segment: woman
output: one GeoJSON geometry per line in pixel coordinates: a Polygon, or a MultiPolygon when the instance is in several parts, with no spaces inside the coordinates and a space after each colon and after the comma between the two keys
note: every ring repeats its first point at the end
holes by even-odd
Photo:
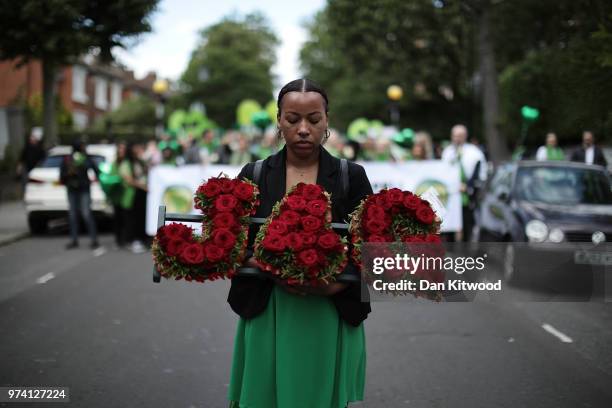
{"type": "Polygon", "coordinates": [[[130,142],[127,147],[125,159],[119,164],[119,173],[124,181],[124,190],[121,201],[127,230],[126,237],[131,244],[130,250],[134,253],[142,253],[146,251],[144,244],[146,239],[144,231],[146,207],[147,185],[147,169],[145,164],[140,158],[141,151],[137,144],[130,142]]]}
{"type": "MultiPolygon", "coordinates": [[[[232,407],[268,408],[344,408],[349,402],[363,399],[366,355],[363,322],[370,311],[369,302],[361,302],[361,285],[335,282],[323,287],[311,288],[305,286],[289,287],[278,281],[248,277],[237,277],[232,280],[228,301],[235,312],[240,315],[236,334],[229,394],[232,407]]],[[[332,195],[332,218],[334,222],[343,222],[365,196],[373,192],[363,168],[353,162],[348,165],[349,185],[348,192],[343,195],[340,174],[340,160],[330,155],[321,145],[328,136],[328,100],[325,91],[311,81],[301,79],[290,82],[281,89],[277,100],[279,136],[286,142],[283,150],[263,161],[259,179],[260,203],[255,217],[268,217],[275,203],[281,199],[290,188],[300,182],[320,184],[332,195]]],[[[243,168],[239,176],[253,179],[254,164],[250,163],[243,168]]],[[[252,228],[249,239],[252,244],[256,230],[252,228]]],[[[256,267],[254,259],[250,258],[248,264],[256,267]]]]}
{"type": "MultiPolygon", "coordinates": [[[[113,212],[114,216],[113,223],[113,228],[115,239],[115,244],[118,250],[124,247],[126,240],[126,230],[124,222],[125,220],[124,210],[121,205],[121,200],[123,192],[123,188],[119,188],[117,194],[110,197],[113,207],[113,212]]],[[[127,144],[123,141],[116,142],[116,156],[115,160],[112,164],[110,173],[118,177],[120,164],[125,160],[127,152],[127,144]]],[[[118,185],[122,187],[121,184],[118,185]]]]}

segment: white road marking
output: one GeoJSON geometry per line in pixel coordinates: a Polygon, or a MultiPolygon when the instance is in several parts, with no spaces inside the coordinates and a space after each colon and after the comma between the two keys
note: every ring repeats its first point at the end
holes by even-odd
{"type": "Polygon", "coordinates": [[[551,325],[547,323],[543,323],[541,327],[548,332],[553,335],[557,337],[561,341],[565,343],[572,343],[573,341],[571,338],[555,328],[551,325]]]}
{"type": "Polygon", "coordinates": [[[43,284],[49,281],[50,280],[55,278],[55,274],[51,272],[50,272],[38,278],[36,281],[37,284],[43,284]]]}
{"type": "Polygon", "coordinates": [[[107,251],[105,247],[99,247],[93,251],[93,255],[96,257],[98,257],[105,254],[107,251]]]}

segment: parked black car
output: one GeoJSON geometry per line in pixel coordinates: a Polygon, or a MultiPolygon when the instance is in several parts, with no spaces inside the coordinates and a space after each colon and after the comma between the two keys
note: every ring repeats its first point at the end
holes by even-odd
{"type": "Polygon", "coordinates": [[[569,275],[581,273],[580,265],[604,267],[611,264],[612,252],[605,252],[606,242],[612,242],[612,194],[609,175],[603,167],[563,161],[522,161],[501,165],[485,187],[475,214],[476,224],[473,235],[476,242],[501,242],[505,245],[491,244],[491,248],[500,248],[504,277],[507,282],[517,284],[538,280],[558,278],[561,274],[569,275]]]}

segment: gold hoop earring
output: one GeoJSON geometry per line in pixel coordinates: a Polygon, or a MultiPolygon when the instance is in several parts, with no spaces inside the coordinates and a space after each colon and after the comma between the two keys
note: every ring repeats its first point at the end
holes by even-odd
{"type": "Polygon", "coordinates": [[[330,130],[329,129],[328,127],[325,131],[325,137],[324,135],[323,143],[327,142],[327,141],[329,138],[331,134],[330,130]]]}

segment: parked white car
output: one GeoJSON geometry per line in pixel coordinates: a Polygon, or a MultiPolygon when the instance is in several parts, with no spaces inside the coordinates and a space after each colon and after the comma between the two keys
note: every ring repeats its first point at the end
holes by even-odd
{"type": "MultiPolygon", "coordinates": [[[[65,157],[72,153],[72,146],[56,146],[49,151],[46,159],[29,173],[29,180],[26,186],[24,199],[28,218],[28,222],[31,233],[44,233],[47,229],[49,220],[67,217],[68,211],[68,201],[66,187],[59,182],[60,167],[65,157]]],[[[104,193],[92,170],[90,170],[89,175],[92,182],[91,187],[92,209],[95,218],[107,218],[112,215],[112,206],[107,201],[104,193]]],[[[116,156],[116,149],[114,145],[104,144],[102,145],[87,145],[86,150],[96,165],[105,162],[112,163],[116,156]]]]}

